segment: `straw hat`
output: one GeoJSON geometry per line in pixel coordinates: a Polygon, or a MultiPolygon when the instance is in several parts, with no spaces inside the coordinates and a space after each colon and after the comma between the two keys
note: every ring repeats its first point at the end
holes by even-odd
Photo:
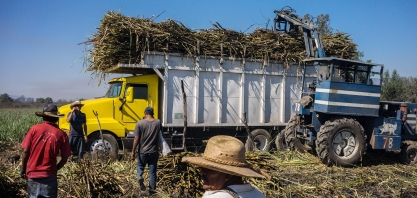
{"type": "Polygon", "coordinates": [[[43,112],[37,112],[34,114],[40,117],[48,116],[51,117],[57,117],[59,118],[64,116],[64,114],[57,114],[58,110],[57,111],[57,106],[53,104],[46,104],[43,109],[43,112]]]}
{"type": "Polygon", "coordinates": [[[193,164],[201,167],[213,170],[232,175],[239,176],[253,177],[264,178],[264,176],[256,172],[250,163],[245,160],[245,147],[243,143],[239,140],[233,137],[229,136],[222,135],[218,135],[213,137],[209,139],[205,150],[201,157],[183,157],[182,162],[193,164]]]}
{"type": "Polygon", "coordinates": [[[70,104],[70,109],[71,109],[75,106],[80,106],[81,107],[85,105],[83,104],[79,101],[74,101],[74,102],[70,104]]]}

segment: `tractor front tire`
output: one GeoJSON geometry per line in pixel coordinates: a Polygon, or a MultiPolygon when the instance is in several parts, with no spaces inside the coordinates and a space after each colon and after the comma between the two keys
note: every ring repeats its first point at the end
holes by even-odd
{"type": "Polygon", "coordinates": [[[277,136],[275,140],[275,142],[277,149],[283,151],[287,151],[291,149],[287,146],[285,139],[284,132],[285,134],[285,129],[281,131],[277,136]]]}
{"type": "Polygon", "coordinates": [[[317,138],[315,142],[316,146],[316,151],[318,156],[324,164],[329,165],[327,166],[338,165],[348,167],[356,164],[363,159],[362,158],[366,151],[366,136],[363,128],[360,123],[353,119],[349,118],[341,118],[328,121],[323,125],[321,126],[320,130],[317,135],[317,138]]]}
{"type": "Polygon", "coordinates": [[[298,129],[300,124],[300,116],[296,115],[297,116],[293,116],[289,121],[283,132],[285,132],[284,133],[286,144],[290,150],[295,150],[304,151],[311,150],[311,147],[301,142],[296,136],[296,129],[298,129]]]}

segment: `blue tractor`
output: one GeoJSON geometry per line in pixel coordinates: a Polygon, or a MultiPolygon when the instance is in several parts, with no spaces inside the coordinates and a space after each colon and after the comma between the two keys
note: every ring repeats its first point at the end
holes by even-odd
{"type": "Polygon", "coordinates": [[[317,78],[310,82],[306,82],[307,77],[303,75],[302,86],[302,93],[300,101],[291,106],[295,114],[289,121],[286,127],[276,138],[276,144],[278,149],[314,150],[323,163],[330,165],[351,166],[356,164],[361,160],[367,149],[396,150],[401,150],[401,162],[408,164],[417,164],[417,144],[416,115],[417,103],[380,101],[383,65],[332,57],[325,57],[320,35],[312,23],[300,18],[291,10],[275,11],[276,15],[274,29],[277,32],[303,31],[307,57],[304,61],[303,71],[313,69],[317,70],[317,78]]]}

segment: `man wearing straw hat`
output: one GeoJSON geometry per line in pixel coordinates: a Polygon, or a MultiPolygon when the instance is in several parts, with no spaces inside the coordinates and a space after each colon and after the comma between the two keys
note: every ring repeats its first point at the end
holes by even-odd
{"type": "Polygon", "coordinates": [[[32,126],[27,133],[22,143],[23,150],[22,157],[22,164],[21,177],[27,179],[27,183],[28,197],[57,197],[57,171],[65,165],[69,156],[71,156],[71,151],[67,136],[62,130],[60,130],[56,124],[59,118],[65,116],[62,114],[57,114],[57,106],[52,104],[48,104],[43,107],[43,112],[36,112],[35,114],[40,117],[43,117],[43,123],[32,126]],[[60,153],[61,159],[57,164],[57,157],[60,153]]]}
{"type": "Polygon", "coordinates": [[[219,135],[209,139],[205,150],[201,157],[183,157],[182,162],[193,164],[199,166],[203,183],[203,187],[206,191],[203,196],[203,198],[264,198],[264,195],[250,184],[244,184],[242,177],[247,177],[264,178],[264,176],[255,171],[253,166],[245,160],[245,145],[239,140],[231,136],[219,135]]]}
{"type": "Polygon", "coordinates": [[[71,102],[70,107],[72,111],[68,113],[67,120],[68,123],[70,123],[69,141],[70,143],[72,152],[77,154],[78,156],[78,160],[81,160],[83,158],[84,152],[85,143],[87,143],[87,134],[86,115],[82,112],[81,111],[81,107],[85,105],[80,102],[81,101],[76,101],[72,103],[71,102]]]}

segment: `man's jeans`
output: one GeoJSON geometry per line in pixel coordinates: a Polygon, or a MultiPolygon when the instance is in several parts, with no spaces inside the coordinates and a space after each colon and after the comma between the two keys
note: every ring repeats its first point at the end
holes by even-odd
{"type": "Polygon", "coordinates": [[[55,198],[57,197],[57,178],[55,177],[50,177],[48,178],[29,178],[27,182],[27,186],[28,196],[30,198],[46,197],[55,198]]]}
{"type": "Polygon", "coordinates": [[[69,137],[69,141],[71,148],[72,152],[77,154],[78,156],[78,160],[81,160],[83,158],[84,152],[85,143],[84,136],[76,136],[70,135],[69,137]]]}
{"type": "Polygon", "coordinates": [[[149,182],[149,187],[151,190],[155,190],[156,188],[156,176],[157,164],[159,156],[159,153],[157,152],[153,153],[141,154],[139,154],[137,166],[137,177],[138,181],[144,177],[142,177],[146,164],[148,165],[150,181],[149,182]]]}

